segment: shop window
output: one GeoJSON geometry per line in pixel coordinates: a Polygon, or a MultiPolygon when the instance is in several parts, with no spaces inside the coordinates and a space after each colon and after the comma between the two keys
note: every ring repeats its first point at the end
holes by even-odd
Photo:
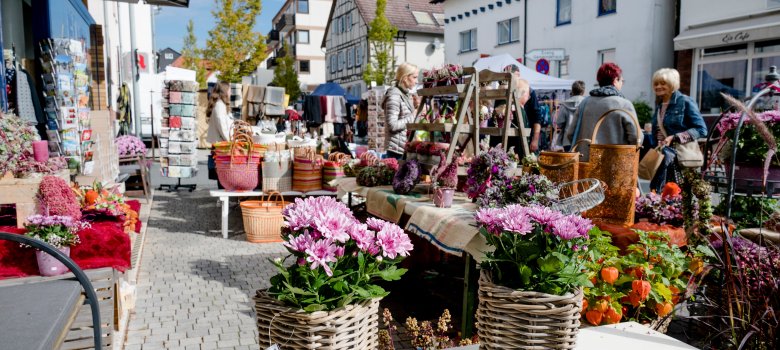
{"type": "Polygon", "coordinates": [[[308,14],[309,12],[309,1],[307,0],[299,0],[297,1],[298,13],[308,14]]]}
{"type": "Polygon", "coordinates": [[[599,0],[599,8],[598,15],[601,16],[616,13],[616,0],[599,0]]]}
{"type": "Polygon", "coordinates": [[[571,11],[572,9],[571,4],[572,0],[557,0],[556,13],[556,24],[559,26],[569,24],[571,23],[571,11]]]}
{"type": "Polygon", "coordinates": [[[752,63],[751,86],[752,92],[757,92],[761,89],[758,88],[759,84],[765,83],[765,76],[768,74],[770,66],[780,66],[780,52],[777,56],[767,57],[753,59],[752,63]]]}
{"type": "Polygon", "coordinates": [[[477,50],[477,29],[471,29],[471,30],[460,32],[460,52],[465,52],[477,50]]]}
{"type": "Polygon", "coordinates": [[[303,60],[299,61],[299,73],[310,73],[310,61],[308,60],[303,60]]]}
{"type": "Polygon", "coordinates": [[[747,44],[742,44],[736,45],[725,46],[713,48],[704,49],[702,56],[705,57],[709,57],[729,55],[734,55],[736,54],[743,55],[747,53],[747,44]]]}
{"type": "Polygon", "coordinates": [[[729,107],[720,94],[724,93],[740,99],[746,96],[745,92],[747,72],[747,66],[748,60],[739,60],[723,62],[706,63],[699,66],[697,82],[700,108],[701,112],[707,114],[717,114],[729,107]]]}
{"type": "Polygon", "coordinates": [[[615,62],[616,50],[614,49],[605,49],[607,50],[602,50],[598,51],[599,65],[599,66],[605,63],[610,62],[615,62]]]}
{"type": "Polygon", "coordinates": [[[298,39],[298,43],[303,44],[309,44],[310,42],[309,34],[310,34],[308,30],[299,30],[297,31],[298,39]]]}
{"type": "Polygon", "coordinates": [[[519,41],[519,17],[517,17],[502,21],[497,23],[498,37],[498,45],[504,44],[511,43],[519,41]]]}
{"type": "Polygon", "coordinates": [[[757,54],[768,53],[780,53],[780,39],[774,40],[756,43],[754,52],[757,54]]]}

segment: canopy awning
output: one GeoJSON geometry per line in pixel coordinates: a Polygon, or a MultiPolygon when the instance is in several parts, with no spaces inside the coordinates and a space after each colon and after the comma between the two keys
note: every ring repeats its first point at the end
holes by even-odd
{"type": "Polygon", "coordinates": [[[674,46],[675,50],[680,50],[720,46],[738,44],[753,41],[758,41],[767,39],[780,38],[780,11],[773,11],[766,13],[746,16],[740,19],[731,21],[719,21],[687,28],[674,38],[674,46]]]}

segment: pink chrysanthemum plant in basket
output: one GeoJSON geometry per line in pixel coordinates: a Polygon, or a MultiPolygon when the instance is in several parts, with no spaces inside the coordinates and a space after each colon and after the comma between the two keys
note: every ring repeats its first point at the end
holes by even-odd
{"type": "Polygon", "coordinates": [[[451,207],[454,195],[458,182],[458,154],[453,155],[453,160],[449,163],[446,162],[446,155],[444,149],[439,153],[440,160],[438,165],[431,170],[431,174],[433,185],[433,200],[436,207],[447,208],[451,207]]]}
{"type": "Polygon", "coordinates": [[[395,267],[404,257],[408,256],[413,247],[408,235],[396,224],[372,218],[368,219],[365,224],[359,222],[346,205],[330,197],[310,197],[306,199],[298,199],[283,209],[284,223],[282,230],[284,245],[290,254],[286,259],[278,258],[272,261],[279,273],[271,278],[271,286],[266,293],[285,304],[308,312],[327,311],[368,300],[385,297],[388,293],[376,282],[399,280],[407,270],[395,267]],[[286,263],[292,257],[292,264],[286,263]]]}

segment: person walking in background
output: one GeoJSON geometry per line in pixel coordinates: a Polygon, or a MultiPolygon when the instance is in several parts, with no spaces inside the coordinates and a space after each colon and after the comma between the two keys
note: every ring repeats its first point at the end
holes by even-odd
{"type": "Polygon", "coordinates": [[[569,151],[572,146],[570,142],[566,140],[564,136],[567,126],[572,124],[576,116],[576,111],[578,106],[585,97],[585,82],[578,80],[572,84],[572,96],[566,100],[561,104],[555,121],[556,127],[556,135],[553,146],[558,149],[562,149],[567,152],[569,151]]]}
{"type": "MultiPolygon", "coordinates": [[[[206,114],[209,118],[207,136],[207,142],[212,144],[212,150],[208,160],[209,179],[218,180],[216,172],[216,163],[214,158],[213,145],[218,142],[225,141],[229,141],[231,137],[230,133],[233,122],[233,118],[228,112],[227,106],[230,101],[230,86],[228,82],[219,81],[213,88],[209,96],[209,101],[206,114]]],[[[223,189],[222,185],[218,182],[218,188],[223,189]]]]}
{"type": "MultiPolygon", "coordinates": [[[[600,87],[590,91],[589,96],[582,101],[577,108],[575,121],[569,124],[566,130],[565,141],[572,145],[583,139],[590,139],[596,124],[603,114],[614,109],[622,109],[630,113],[633,117],[621,112],[612,112],[618,116],[608,116],[599,129],[594,143],[603,144],[614,144],[635,145],[641,142],[643,135],[637,131],[634,119],[637,115],[632,102],[623,97],[620,91],[624,82],[622,71],[618,65],[610,62],[602,65],[597,72],[597,80],[600,87]]],[[[582,154],[582,161],[589,161],[589,145],[582,145],[576,149],[582,154]]]]}
{"type": "Polygon", "coordinates": [[[386,134],[385,148],[387,153],[387,157],[392,158],[401,159],[404,154],[405,145],[407,141],[406,124],[414,122],[414,117],[415,103],[419,104],[418,100],[410,95],[410,90],[416,86],[418,78],[418,67],[410,63],[403,63],[397,69],[393,85],[386,93],[382,105],[385,113],[386,127],[385,126],[386,134]]]}
{"type": "Polygon", "coordinates": [[[677,164],[677,155],[672,146],[676,144],[685,144],[691,142],[697,142],[697,138],[707,136],[707,128],[696,102],[688,96],[679,92],[680,76],[677,70],[669,68],[662,68],[655,72],[652,78],[653,88],[656,95],[656,102],[652,122],[652,130],[658,145],[664,146],[664,161],[658,169],[650,185],[651,190],[659,192],[668,181],[680,184],[682,168],[677,164]]]}

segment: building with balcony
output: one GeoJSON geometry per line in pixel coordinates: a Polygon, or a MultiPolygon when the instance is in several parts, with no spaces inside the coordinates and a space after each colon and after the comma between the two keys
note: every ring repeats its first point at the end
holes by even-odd
{"type": "Polygon", "coordinates": [[[651,82],[652,73],[659,68],[674,66],[674,58],[672,41],[674,37],[676,1],[662,0],[640,1],[612,0],[586,0],[582,1],[566,0],[544,1],[512,0],[473,1],[465,0],[434,0],[444,4],[446,61],[471,66],[479,57],[508,53],[532,69],[557,77],[585,81],[588,87],[596,85],[596,70],[603,62],[615,62],[622,68],[626,82],[623,88],[624,95],[631,100],[640,99],[650,103],[654,100],[651,82]]]}
{"type": "Polygon", "coordinates": [[[287,0],[282,6],[273,19],[272,28],[267,35],[266,44],[271,52],[264,65],[271,70],[277,66],[278,58],[288,54],[292,55],[296,62],[295,66],[301,86],[302,92],[311,92],[320,84],[326,81],[325,54],[318,43],[322,42],[333,0],[287,0]],[[285,44],[288,52],[284,50],[285,44]]]}
{"type": "MultiPolygon", "coordinates": [[[[367,37],[368,25],[375,18],[376,0],[336,0],[330,13],[324,40],[322,40],[322,47],[326,49],[327,81],[341,84],[350,93],[358,97],[367,89],[363,77],[363,71],[370,60],[367,37]]],[[[430,4],[428,0],[387,1],[386,14],[389,21],[398,28],[398,34],[395,39],[394,54],[397,65],[406,62],[415,64],[422,69],[426,69],[444,64],[444,51],[441,47],[444,40],[443,10],[441,5],[430,4]]]]}

